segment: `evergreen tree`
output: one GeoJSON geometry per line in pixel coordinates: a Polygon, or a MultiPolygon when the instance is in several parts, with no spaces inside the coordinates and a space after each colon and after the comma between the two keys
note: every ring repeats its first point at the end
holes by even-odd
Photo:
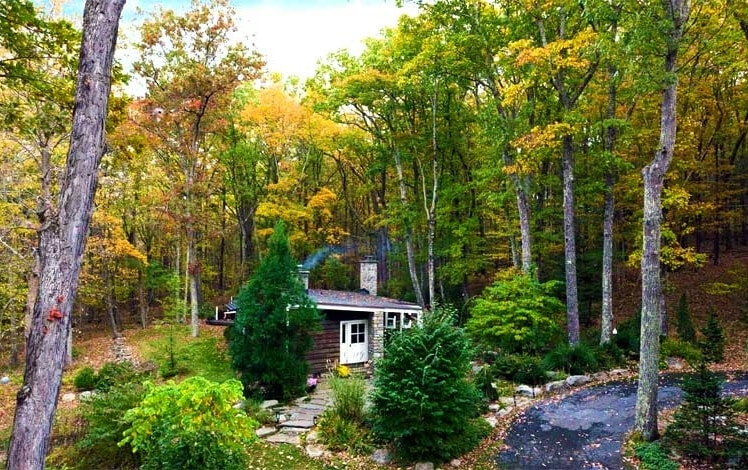
{"type": "Polygon", "coordinates": [[[700,345],[706,361],[711,362],[720,362],[724,360],[725,333],[713,308],[710,308],[710,314],[706,324],[702,332],[704,338],[700,345]]]}
{"type": "Polygon", "coordinates": [[[684,292],[680,298],[680,299],[677,311],[677,331],[678,335],[682,340],[693,343],[695,341],[696,335],[695,329],[692,320],[688,304],[687,296],[684,292]]]}
{"type": "Polygon", "coordinates": [[[735,413],[732,407],[733,400],[721,395],[722,380],[718,375],[707,368],[705,362],[701,362],[694,375],[684,378],[682,387],[684,392],[684,403],[674,414],[672,423],[666,428],[665,439],[668,444],[689,456],[700,458],[713,462],[722,461],[732,456],[737,456],[746,443],[746,439],[736,432],[735,413]]]}
{"type": "Polygon", "coordinates": [[[309,298],[296,272],[296,265],[291,256],[287,232],[283,223],[279,222],[269,240],[269,252],[246,285],[241,290],[237,300],[238,310],[236,320],[229,333],[229,351],[232,357],[232,366],[240,375],[245,388],[245,394],[286,399],[301,395],[304,391],[308,370],[305,355],[312,346],[311,333],[319,328],[320,318],[316,307],[309,298]]]}
{"type": "Polygon", "coordinates": [[[473,448],[487,433],[478,414],[480,394],[474,383],[468,380],[471,352],[469,340],[461,329],[455,327],[449,314],[454,313],[439,308],[427,316],[422,326],[396,333],[386,347],[384,357],[377,363],[374,392],[372,396],[373,410],[373,431],[380,438],[393,444],[398,455],[403,459],[416,461],[427,459],[437,462],[447,461],[473,448]]]}

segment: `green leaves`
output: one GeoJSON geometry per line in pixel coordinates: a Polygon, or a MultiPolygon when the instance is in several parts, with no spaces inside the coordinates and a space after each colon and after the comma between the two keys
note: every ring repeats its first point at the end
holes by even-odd
{"type": "Polygon", "coordinates": [[[481,297],[477,299],[472,311],[472,315],[466,325],[467,331],[478,340],[492,347],[498,347],[509,353],[536,353],[541,351],[555,340],[561,332],[559,325],[564,306],[553,294],[559,283],[552,281],[541,283],[531,274],[521,274],[515,271],[510,270],[503,273],[495,283],[485,289],[481,297]]]}
{"type": "Polygon", "coordinates": [[[143,453],[143,469],[172,468],[195,469],[213,468],[236,469],[247,468],[245,446],[255,440],[254,429],[259,425],[242,411],[236,410],[233,406],[242,399],[242,386],[239,381],[232,379],[219,384],[198,376],[189,378],[177,385],[173,381],[159,387],[146,382],[146,393],[140,405],[125,413],[125,419],[130,425],[119,445],[129,444],[135,452],[143,453]]]}

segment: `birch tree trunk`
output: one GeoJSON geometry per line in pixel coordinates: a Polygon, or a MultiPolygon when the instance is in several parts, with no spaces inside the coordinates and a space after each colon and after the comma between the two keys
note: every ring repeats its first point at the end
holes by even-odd
{"type": "Polygon", "coordinates": [[[659,338],[661,327],[661,305],[662,289],[660,266],[661,221],[662,217],[661,196],[665,175],[672,159],[676,137],[677,57],[679,45],[690,8],[690,0],[663,0],[662,5],[672,28],[668,33],[664,68],[665,72],[665,86],[662,93],[660,143],[652,161],[642,171],[644,185],[643,222],[643,242],[641,266],[642,286],[642,308],[639,374],[634,431],[640,433],[644,440],[651,441],[658,438],[657,414],[659,338]]]}
{"type": "Polygon", "coordinates": [[[562,139],[563,143],[563,192],[564,232],[565,269],[567,316],[568,340],[570,345],[577,345],[579,341],[579,323],[577,277],[576,248],[575,225],[576,221],[573,177],[574,163],[573,143],[571,135],[564,135],[562,139]]]}
{"type": "MultiPolygon", "coordinates": [[[[613,245],[614,211],[615,207],[614,194],[614,185],[615,181],[613,156],[617,131],[616,125],[607,125],[604,143],[604,152],[609,160],[605,178],[605,187],[603,233],[602,285],[601,338],[600,345],[610,342],[613,328],[612,287],[613,245]]],[[[616,103],[617,89],[615,81],[618,72],[616,67],[610,66],[609,71],[608,104],[606,113],[608,119],[616,119],[616,103]]],[[[616,34],[617,28],[615,22],[611,33],[616,34]]]]}
{"type": "Polygon", "coordinates": [[[98,175],[98,168],[105,149],[104,135],[107,106],[111,83],[111,71],[119,20],[125,0],[87,0],[84,8],[83,31],[70,142],[65,177],[59,197],[58,212],[45,211],[39,231],[39,252],[40,266],[39,293],[34,306],[32,323],[28,341],[23,385],[18,393],[12,433],[8,450],[7,469],[43,469],[59,392],[73,305],[77,290],[82,257],[91,216],[98,175]]]}
{"type": "MultiPolygon", "coordinates": [[[[425,306],[424,299],[418,276],[416,264],[411,222],[406,221],[406,249],[409,271],[410,276],[418,305],[425,306]]],[[[402,161],[400,157],[399,151],[395,148],[394,155],[397,173],[401,204],[407,211],[408,202],[403,170],[402,161]]]]}

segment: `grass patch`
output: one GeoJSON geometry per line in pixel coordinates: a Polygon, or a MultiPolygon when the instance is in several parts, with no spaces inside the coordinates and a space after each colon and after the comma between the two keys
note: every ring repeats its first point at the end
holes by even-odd
{"type": "Polygon", "coordinates": [[[235,377],[228,357],[224,338],[214,329],[202,328],[197,338],[191,337],[191,327],[187,325],[160,324],[145,330],[137,330],[130,333],[128,337],[129,343],[138,350],[142,359],[155,363],[158,367],[159,373],[174,372],[181,376],[186,377],[198,375],[215,382],[221,382],[235,377]]]}
{"type": "Polygon", "coordinates": [[[325,462],[321,460],[313,459],[305,455],[303,450],[295,446],[284,444],[273,444],[261,441],[252,445],[249,451],[249,463],[248,470],[277,470],[298,469],[321,470],[351,468],[345,462],[337,460],[329,462],[325,462]]]}

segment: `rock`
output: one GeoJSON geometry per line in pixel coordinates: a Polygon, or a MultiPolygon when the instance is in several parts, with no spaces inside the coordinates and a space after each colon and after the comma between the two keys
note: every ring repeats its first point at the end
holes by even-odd
{"type": "Polygon", "coordinates": [[[70,402],[75,401],[76,397],[76,394],[74,393],[66,393],[62,395],[62,401],[65,402],[70,402]]]}
{"type": "Polygon", "coordinates": [[[265,438],[266,442],[279,443],[283,443],[298,446],[301,444],[301,439],[299,435],[290,435],[282,433],[276,433],[265,438]]]}
{"type": "Polygon", "coordinates": [[[434,464],[430,462],[420,462],[416,464],[414,468],[416,470],[434,470],[434,464]]]}
{"type": "Polygon", "coordinates": [[[550,382],[545,385],[545,391],[548,392],[559,390],[564,388],[566,384],[567,383],[563,380],[559,380],[559,381],[550,382]]]}
{"type": "Polygon", "coordinates": [[[567,377],[565,381],[566,385],[571,387],[588,383],[592,380],[590,376],[584,375],[573,375],[568,377],[567,377]]]}
{"type": "Polygon", "coordinates": [[[450,463],[451,466],[456,468],[460,468],[462,465],[462,461],[459,459],[453,459],[450,463]]]}
{"type": "Polygon", "coordinates": [[[503,409],[498,412],[498,416],[501,417],[507,416],[507,415],[511,413],[513,409],[512,407],[508,407],[503,409]]]}
{"type": "Polygon", "coordinates": [[[493,412],[497,412],[501,410],[502,409],[502,405],[498,403],[490,403],[488,407],[489,411],[493,412]]]}
{"type": "Polygon", "coordinates": [[[608,375],[606,372],[602,371],[601,372],[597,372],[591,375],[594,380],[601,381],[607,379],[608,375]]]}
{"type": "Polygon", "coordinates": [[[493,428],[495,428],[496,427],[498,423],[498,419],[494,416],[488,416],[484,418],[489,425],[493,428]]]}
{"type": "Polygon", "coordinates": [[[9,384],[10,382],[10,378],[7,376],[2,376],[4,377],[0,378],[0,384],[5,385],[9,384]]]}
{"type": "Polygon", "coordinates": [[[543,391],[539,388],[533,388],[527,385],[523,385],[516,386],[516,392],[521,395],[532,397],[538,396],[543,391]]]}
{"type": "Polygon", "coordinates": [[[388,465],[392,461],[392,457],[391,452],[387,449],[376,449],[370,458],[376,463],[382,465],[388,465]]]}
{"type": "Polygon", "coordinates": [[[318,439],[318,432],[315,430],[314,430],[307,432],[307,433],[305,437],[307,445],[308,444],[313,444],[317,443],[318,439]]]}
{"type": "Polygon", "coordinates": [[[82,400],[90,399],[96,395],[96,392],[94,391],[84,391],[80,393],[79,398],[82,400]]]}
{"type": "Polygon", "coordinates": [[[284,427],[302,428],[306,429],[314,427],[316,423],[312,420],[295,419],[284,422],[284,427]]]}
{"type": "Polygon", "coordinates": [[[667,362],[668,369],[678,370],[682,370],[685,366],[685,362],[683,359],[675,357],[670,357],[666,359],[666,364],[667,362]]]}
{"type": "Polygon", "coordinates": [[[278,400],[264,400],[260,406],[261,409],[266,409],[271,408],[278,405],[279,404],[278,400]]]}
{"type": "Polygon", "coordinates": [[[275,428],[273,427],[261,427],[255,431],[256,436],[260,438],[265,438],[263,437],[269,436],[276,433],[277,432],[275,428]]]}
{"type": "Polygon", "coordinates": [[[312,458],[317,458],[322,457],[325,453],[325,448],[321,446],[317,445],[308,445],[305,447],[305,451],[308,456],[312,458]]]}
{"type": "Polygon", "coordinates": [[[628,370],[626,369],[614,369],[610,371],[609,370],[609,375],[612,376],[620,376],[628,374],[628,370]]]}
{"type": "Polygon", "coordinates": [[[509,406],[514,406],[516,405],[516,401],[514,397],[500,397],[499,399],[499,403],[506,407],[509,406]]]}

